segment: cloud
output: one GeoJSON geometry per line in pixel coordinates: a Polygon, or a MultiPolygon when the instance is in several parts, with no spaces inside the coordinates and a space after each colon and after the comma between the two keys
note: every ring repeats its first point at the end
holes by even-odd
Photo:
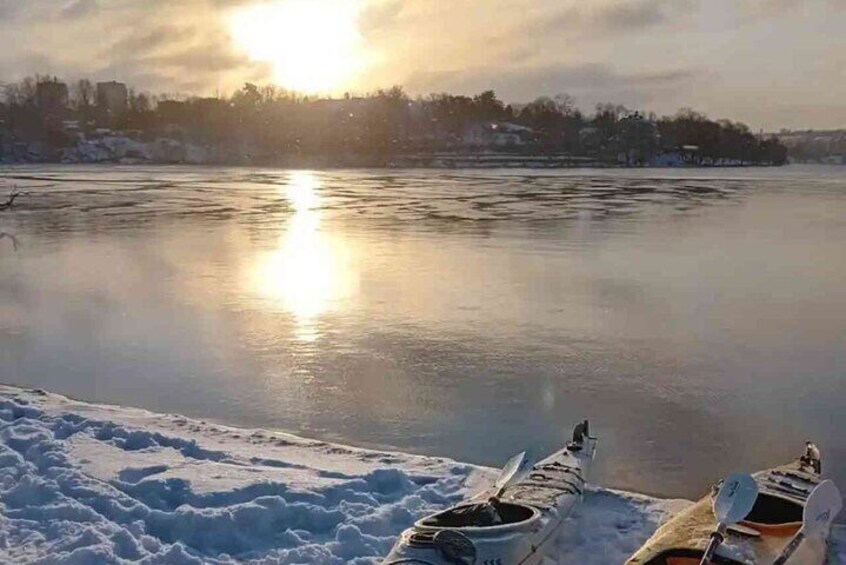
{"type": "Polygon", "coordinates": [[[636,30],[650,27],[668,21],[668,3],[651,0],[637,2],[617,4],[606,7],[600,14],[598,20],[604,28],[611,30],[636,30]]]}
{"type": "Polygon", "coordinates": [[[80,17],[97,10],[99,0],[41,0],[28,2],[24,0],[0,0],[0,20],[5,24],[13,22],[42,20],[47,19],[80,17]]]}
{"type": "Polygon", "coordinates": [[[376,0],[368,3],[364,8],[359,18],[359,26],[362,33],[366,35],[377,33],[383,29],[394,24],[401,13],[405,4],[403,0],[376,0]]]}
{"type": "Polygon", "coordinates": [[[0,82],[38,73],[52,73],[70,81],[83,75],[98,80],[122,80],[142,90],[204,94],[217,90],[230,91],[240,86],[244,80],[264,81],[271,75],[267,66],[252,62],[231,43],[226,22],[228,11],[246,0],[183,0],[179,2],[160,0],[111,0],[107,3],[96,0],[42,0],[38,2],[9,4],[0,0],[0,13],[10,16],[0,21],[0,31],[8,45],[0,54],[0,82]]]}
{"type": "Polygon", "coordinates": [[[814,13],[825,13],[836,16],[838,12],[841,14],[846,11],[846,3],[842,0],[744,0],[732,6],[733,10],[736,14],[735,24],[740,27],[767,21],[794,17],[798,18],[795,23],[801,24],[801,18],[805,18],[814,13]]]}
{"type": "Polygon", "coordinates": [[[215,89],[233,89],[244,81],[267,79],[271,70],[265,65],[250,61],[245,54],[237,52],[233,47],[227,34],[221,29],[209,29],[183,24],[162,24],[152,29],[133,32],[119,39],[108,50],[110,63],[97,74],[111,73],[127,80],[139,81],[147,88],[158,88],[163,90],[202,93],[215,89]]]}
{"type": "Polygon", "coordinates": [[[600,0],[592,2],[577,2],[549,11],[540,13],[525,26],[527,32],[536,33],[564,32],[582,36],[617,35],[621,33],[636,32],[663,25],[671,25],[688,15],[701,0],[600,0]]]}
{"type": "Polygon", "coordinates": [[[149,29],[144,28],[133,30],[110,45],[109,51],[113,56],[124,57],[131,57],[144,56],[159,49],[166,49],[175,42],[175,38],[184,38],[186,34],[194,35],[194,29],[168,24],[162,24],[149,29]]]}
{"type": "MultiPolygon", "coordinates": [[[[437,0],[380,0],[364,12],[362,19],[366,37],[372,49],[383,56],[365,79],[368,84],[413,83],[422,87],[423,77],[435,76],[440,77],[468,71],[471,75],[489,67],[504,68],[504,72],[515,65],[531,69],[542,67],[574,67],[595,64],[613,65],[607,58],[609,46],[650,34],[675,32],[690,16],[691,12],[702,0],[540,0],[499,0],[494,11],[490,3],[454,0],[447,4],[437,0]],[[593,55],[596,50],[604,51],[606,60],[599,60],[593,55]]],[[[668,66],[665,60],[659,66],[668,66]]]]}
{"type": "Polygon", "coordinates": [[[202,74],[243,68],[248,68],[251,64],[246,57],[235,53],[224,45],[216,42],[206,42],[173,50],[161,55],[144,59],[144,64],[152,68],[169,68],[188,73],[202,74]]]}
{"type": "Polygon", "coordinates": [[[98,0],[73,0],[62,9],[60,13],[61,17],[68,18],[75,18],[87,16],[97,11],[99,7],[98,0]]]}
{"type": "Polygon", "coordinates": [[[23,8],[24,4],[18,0],[0,0],[0,19],[7,21],[16,18],[23,8]]]}
{"type": "Polygon", "coordinates": [[[557,65],[529,68],[487,68],[454,72],[419,74],[412,77],[407,84],[409,91],[415,93],[446,91],[470,93],[477,93],[490,88],[495,89],[501,98],[510,102],[527,102],[541,95],[572,94],[577,100],[578,105],[584,109],[589,109],[599,102],[614,102],[640,108],[655,102],[666,102],[668,98],[680,98],[677,94],[688,89],[708,75],[701,70],[689,69],[676,69],[664,71],[633,73],[619,73],[606,65],[596,64],[579,65],[557,65]]]}

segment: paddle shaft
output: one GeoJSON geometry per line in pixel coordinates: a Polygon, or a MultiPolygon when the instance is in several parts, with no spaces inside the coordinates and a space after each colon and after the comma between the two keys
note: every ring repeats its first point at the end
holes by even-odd
{"type": "Polygon", "coordinates": [[[725,533],[728,527],[720,522],[716,531],[712,533],[709,543],[703,555],[700,565],[710,565],[712,559],[718,547],[724,540],[725,533]]]}
{"type": "Polygon", "coordinates": [[[773,565],[784,565],[794,553],[805,538],[805,534],[800,530],[783,550],[779,557],[773,562],[773,565]]]}

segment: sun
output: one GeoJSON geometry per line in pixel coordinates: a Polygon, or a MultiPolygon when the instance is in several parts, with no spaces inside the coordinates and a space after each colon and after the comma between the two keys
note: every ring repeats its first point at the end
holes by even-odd
{"type": "Polygon", "coordinates": [[[366,63],[362,37],[357,26],[361,8],[360,0],[276,0],[235,9],[230,18],[230,33],[237,47],[253,60],[269,63],[273,70],[273,80],[283,87],[305,93],[329,94],[338,92],[349,84],[366,63]]]}

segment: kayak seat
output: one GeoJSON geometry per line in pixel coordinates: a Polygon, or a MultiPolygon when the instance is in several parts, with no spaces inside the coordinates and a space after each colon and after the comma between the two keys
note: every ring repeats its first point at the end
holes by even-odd
{"type": "Polygon", "coordinates": [[[526,506],[498,501],[459,506],[423,519],[418,523],[422,526],[429,527],[457,528],[466,527],[488,527],[519,523],[528,520],[534,516],[535,512],[530,508],[526,506]]]}

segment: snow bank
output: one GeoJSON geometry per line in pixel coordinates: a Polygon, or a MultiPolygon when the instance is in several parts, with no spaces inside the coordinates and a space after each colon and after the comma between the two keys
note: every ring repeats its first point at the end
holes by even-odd
{"type": "Polygon", "coordinates": [[[167,138],[161,138],[151,142],[142,142],[120,135],[109,135],[103,137],[79,141],[76,146],[64,150],[60,159],[62,163],[96,163],[105,162],[138,163],[150,162],[161,163],[182,163],[201,164],[209,161],[209,156],[203,148],[187,143],[167,138]]]}
{"type": "MultiPolygon", "coordinates": [[[[232,563],[372,563],[388,552],[398,534],[421,515],[443,508],[488,484],[494,471],[444,459],[356,449],[269,431],[230,428],[171,415],[159,415],[139,410],[94,405],[43,392],[0,386],[0,562],[81,565],[108,563],[169,564],[232,563]]],[[[592,490],[558,543],[561,563],[622,563],[666,516],[686,503],[682,501],[662,501],[608,490],[592,490]]]]}

